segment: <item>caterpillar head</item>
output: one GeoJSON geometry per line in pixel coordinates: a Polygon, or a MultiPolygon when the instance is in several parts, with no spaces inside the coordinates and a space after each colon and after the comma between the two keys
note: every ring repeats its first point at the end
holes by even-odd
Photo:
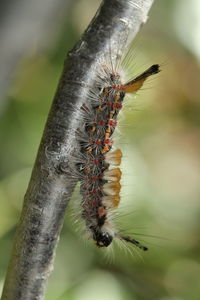
{"type": "Polygon", "coordinates": [[[97,247],[103,248],[104,247],[108,247],[112,242],[114,237],[118,238],[134,245],[140,249],[144,251],[147,251],[148,249],[147,247],[143,245],[138,241],[134,239],[127,236],[124,236],[118,233],[114,236],[110,234],[110,233],[106,231],[102,231],[101,228],[95,227],[96,226],[91,226],[90,228],[92,232],[92,237],[93,239],[96,243],[97,247]]]}
{"type": "Polygon", "coordinates": [[[95,226],[91,226],[90,228],[92,232],[92,237],[98,247],[107,247],[112,243],[113,237],[111,234],[105,231],[102,231],[101,228],[96,228],[95,226]]]}

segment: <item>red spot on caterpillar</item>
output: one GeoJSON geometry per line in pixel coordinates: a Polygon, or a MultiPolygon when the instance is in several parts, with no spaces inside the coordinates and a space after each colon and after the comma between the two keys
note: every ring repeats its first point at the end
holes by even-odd
{"type": "Polygon", "coordinates": [[[99,159],[94,159],[93,161],[95,165],[98,165],[99,163],[99,159]]]}
{"type": "Polygon", "coordinates": [[[91,204],[92,207],[96,207],[98,205],[98,201],[97,200],[93,200],[91,203],[91,204]]]}
{"type": "Polygon", "coordinates": [[[99,123],[102,127],[103,126],[105,125],[105,121],[104,120],[100,120],[99,123]]]}
{"type": "Polygon", "coordinates": [[[98,192],[98,190],[94,189],[91,191],[90,190],[90,195],[96,195],[98,192]]]}
{"type": "Polygon", "coordinates": [[[112,143],[112,139],[108,139],[110,138],[104,140],[104,144],[108,144],[112,143]]]}
{"type": "Polygon", "coordinates": [[[122,84],[118,85],[113,85],[112,88],[117,91],[123,91],[124,89],[124,85],[122,84]]]}
{"type": "Polygon", "coordinates": [[[101,139],[97,139],[94,143],[99,146],[99,144],[100,146],[102,142],[101,139]]]}
{"type": "Polygon", "coordinates": [[[116,126],[117,125],[117,121],[112,120],[111,118],[109,121],[108,119],[108,125],[111,126],[116,126]]]}
{"type": "Polygon", "coordinates": [[[113,103],[113,108],[120,109],[122,108],[122,104],[120,103],[113,103]]]}
{"type": "Polygon", "coordinates": [[[114,104],[112,102],[108,102],[107,100],[106,104],[109,108],[110,107],[114,104]]]}

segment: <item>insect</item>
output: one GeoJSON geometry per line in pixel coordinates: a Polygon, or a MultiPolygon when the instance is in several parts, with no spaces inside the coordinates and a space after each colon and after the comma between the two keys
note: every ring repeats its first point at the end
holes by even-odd
{"type": "Polygon", "coordinates": [[[118,207],[120,200],[120,186],[121,171],[119,167],[121,162],[122,154],[120,149],[113,150],[113,134],[117,125],[117,118],[119,113],[122,108],[125,95],[129,93],[133,93],[137,91],[142,87],[145,80],[149,77],[160,72],[160,65],[154,64],[137,77],[123,84],[119,73],[109,69],[106,65],[102,65],[101,76],[96,80],[95,91],[93,91],[87,104],[82,105],[81,109],[83,113],[84,122],[82,127],[77,130],[77,135],[80,147],[80,151],[82,158],[82,162],[77,164],[77,169],[80,175],[80,191],[82,196],[81,207],[81,215],[85,222],[87,231],[89,232],[89,236],[93,239],[97,247],[108,247],[112,242],[114,237],[135,245],[145,252],[148,248],[135,239],[122,234],[113,227],[111,213],[118,207]]]}

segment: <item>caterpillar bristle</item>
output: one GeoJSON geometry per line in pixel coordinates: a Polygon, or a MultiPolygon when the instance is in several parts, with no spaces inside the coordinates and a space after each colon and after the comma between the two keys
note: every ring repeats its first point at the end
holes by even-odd
{"type": "Polygon", "coordinates": [[[144,251],[147,251],[148,249],[147,247],[143,245],[138,241],[134,239],[129,237],[129,236],[118,235],[119,238],[125,241],[134,245],[140,249],[144,251]]]}
{"type": "Polygon", "coordinates": [[[158,73],[161,71],[160,68],[161,67],[157,64],[154,64],[146,70],[141,74],[132,80],[126,83],[123,88],[124,92],[128,93],[132,93],[137,91],[138,90],[142,87],[144,82],[148,77],[158,73]]]}

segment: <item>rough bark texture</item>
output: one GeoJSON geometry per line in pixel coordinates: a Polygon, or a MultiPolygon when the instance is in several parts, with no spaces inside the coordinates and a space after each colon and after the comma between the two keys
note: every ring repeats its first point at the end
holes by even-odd
{"type": "Polygon", "coordinates": [[[124,45],[133,39],[142,24],[146,21],[148,12],[154,0],[104,0],[96,15],[80,40],[68,55],[65,62],[64,68],[57,91],[46,125],[29,185],[26,194],[20,221],[18,225],[11,259],[8,270],[2,297],[2,300],[28,300],[43,299],[46,285],[49,274],[51,273],[55,251],[63,221],[67,204],[70,198],[76,183],[74,179],[69,173],[65,173],[62,167],[64,163],[71,160],[74,148],[76,144],[74,129],[78,127],[78,122],[81,117],[81,113],[78,107],[86,101],[85,96],[89,88],[93,83],[94,73],[98,64],[97,58],[101,55],[105,55],[106,49],[110,43],[112,48],[120,42],[124,45]]]}

